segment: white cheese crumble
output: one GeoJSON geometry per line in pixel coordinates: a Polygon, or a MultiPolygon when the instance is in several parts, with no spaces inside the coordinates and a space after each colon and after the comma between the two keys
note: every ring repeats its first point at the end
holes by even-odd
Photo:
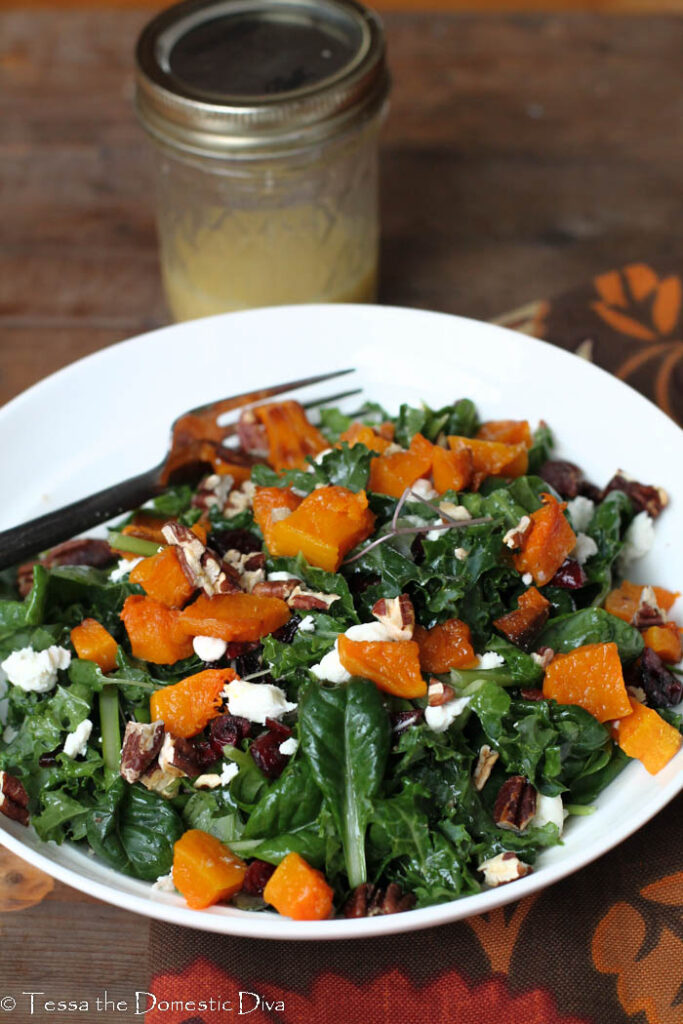
{"type": "Polygon", "coordinates": [[[238,678],[227,684],[223,691],[223,695],[227,697],[229,713],[265,726],[266,718],[278,719],[288,712],[296,708],[298,704],[287,701],[285,692],[275,685],[262,683],[253,683],[238,678]]]}
{"type": "Polygon", "coordinates": [[[587,529],[594,515],[595,503],[590,499],[581,495],[571,500],[567,504],[567,510],[572,527],[576,533],[583,532],[587,529]]]}
{"type": "Polygon", "coordinates": [[[575,558],[581,566],[598,552],[598,546],[594,539],[584,533],[580,532],[577,535],[577,540],[574,548],[571,553],[571,557],[575,558]]]}
{"type": "Polygon", "coordinates": [[[471,697],[456,698],[441,705],[426,708],[424,713],[427,726],[433,731],[438,733],[446,731],[453,722],[464,710],[471,700],[471,697]]]}
{"type": "Polygon", "coordinates": [[[110,582],[118,583],[125,579],[133,569],[144,560],[143,556],[130,559],[120,559],[117,566],[110,572],[109,577],[110,582]]]}
{"type": "Polygon", "coordinates": [[[267,579],[269,581],[298,580],[300,578],[294,574],[284,571],[278,571],[269,573],[268,572],[267,579]]]}
{"type": "Polygon", "coordinates": [[[333,451],[332,447],[328,447],[319,452],[314,458],[313,461],[315,464],[320,465],[325,457],[333,451]]]}
{"type": "Polygon", "coordinates": [[[426,532],[425,539],[429,541],[435,541],[439,539],[444,531],[435,529],[426,532]]]}
{"type": "Polygon", "coordinates": [[[75,730],[67,735],[64,743],[63,752],[72,759],[81,756],[85,756],[87,749],[87,743],[92,731],[93,725],[92,721],[86,718],[77,726],[75,730]]]}
{"type": "Polygon", "coordinates": [[[419,478],[413,485],[411,489],[414,495],[417,495],[418,497],[427,501],[431,501],[438,497],[438,492],[433,487],[429,481],[423,478],[419,478]]]}
{"type": "Polygon", "coordinates": [[[214,662],[223,657],[227,649],[227,642],[221,639],[207,636],[199,636],[193,637],[193,648],[197,656],[204,662],[214,662]]]}
{"type": "Polygon", "coordinates": [[[71,661],[71,653],[63,647],[53,645],[45,650],[36,653],[30,646],[11,653],[0,665],[6,674],[10,682],[25,691],[32,691],[42,693],[50,691],[56,685],[58,670],[67,670],[71,661]]]}
{"type": "Polygon", "coordinates": [[[387,641],[393,640],[390,630],[381,622],[375,621],[373,622],[363,623],[351,626],[345,631],[345,635],[353,641],[358,642],[387,641]]]}
{"type": "Polygon", "coordinates": [[[647,512],[643,511],[636,515],[627,529],[624,538],[624,546],[619,557],[619,567],[623,568],[632,562],[645,556],[650,550],[654,541],[654,522],[647,512]]]}
{"type": "Polygon", "coordinates": [[[306,615],[301,621],[298,626],[299,632],[315,632],[315,621],[313,615],[306,615]]]}
{"type": "MultiPolygon", "coordinates": [[[[316,678],[334,683],[340,683],[347,682],[351,677],[341,663],[338,652],[338,641],[335,640],[334,648],[324,656],[319,663],[311,666],[310,670],[316,678]]],[[[350,626],[344,633],[349,639],[358,642],[391,641],[393,637],[387,627],[377,621],[350,626]]]]}
{"type": "Polygon", "coordinates": [[[561,836],[564,824],[564,812],[563,803],[561,795],[551,797],[538,793],[537,797],[536,812],[530,824],[534,827],[542,827],[549,823],[555,824],[561,836]]]}
{"type": "Polygon", "coordinates": [[[159,892],[166,892],[173,893],[176,891],[173,879],[172,872],[170,872],[166,875],[159,876],[152,886],[152,890],[159,892]]]}
{"type": "Polygon", "coordinates": [[[298,748],[298,742],[295,737],[290,737],[279,745],[279,752],[286,756],[293,756],[296,752],[298,748]]]}
{"type": "Polygon", "coordinates": [[[220,775],[220,783],[222,786],[226,786],[239,774],[239,766],[233,762],[228,762],[223,765],[220,775]]]}
{"type": "Polygon", "coordinates": [[[498,668],[504,664],[504,658],[495,652],[488,651],[479,656],[479,662],[477,667],[482,670],[486,670],[498,668]]]}
{"type": "Polygon", "coordinates": [[[525,586],[530,586],[533,582],[533,575],[529,572],[527,572],[522,575],[522,581],[525,586]]]}

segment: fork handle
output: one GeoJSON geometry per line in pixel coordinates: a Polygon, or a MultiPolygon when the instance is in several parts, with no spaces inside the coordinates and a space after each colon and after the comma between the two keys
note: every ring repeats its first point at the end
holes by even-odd
{"type": "Polygon", "coordinates": [[[0,570],[18,563],[109,519],[139,506],[163,490],[159,480],[161,467],[157,467],[49,513],[7,530],[0,532],[0,570]]]}

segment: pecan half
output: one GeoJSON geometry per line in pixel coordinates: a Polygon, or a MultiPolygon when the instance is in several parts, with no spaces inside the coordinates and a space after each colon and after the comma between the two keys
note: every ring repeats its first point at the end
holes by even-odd
{"type": "Polygon", "coordinates": [[[301,581],[294,579],[288,579],[284,580],[274,580],[257,583],[254,587],[252,592],[254,595],[278,598],[287,601],[293,591],[300,587],[301,581]]]}
{"type": "Polygon", "coordinates": [[[522,833],[528,826],[536,813],[537,794],[535,788],[521,775],[508,777],[500,789],[493,810],[493,818],[498,827],[522,833]]]}
{"type": "Polygon", "coordinates": [[[661,626],[666,622],[665,617],[661,609],[658,604],[656,595],[654,589],[650,586],[646,586],[642,589],[638,606],[630,623],[637,628],[642,630],[654,626],[661,626]]]}
{"type": "Polygon", "coordinates": [[[635,480],[629,479],[622,471],[618,471],[605,487],[604,496],[615,490],[619,490],[625,493],[632,503],[636,512],[646,511],[654,519],[658,517],[669,502],[668,494],[661,488],[649,485],[645,485],[635,480]]]}
{"type": "Polygon", "coordinates": [[[114,560],[115,556],[107,541],[94,538],[82,538],[68,541],[54,547],[39,559],[30,561],[23,564],[17,569],[17,583],[19,591],[21,597],[26,597],[30,591],[33,583],[33,566],[38,562],[48,568],[70,565],[83,565],[98,568],[102,568],[108,565],[114,560]]]}
{"type": "Polygon", "coordinates": [[[415,904],[415,896],[411,893],[404,894],[400,886],[392,882],[384,890],[367,883],[357,886],[345,906],[344,913],[347,918],[360,918],[400,913],[411,909],[415,904]]]}
{"type": "Polygon", "coordinates": [[[537,651],[532,653],[531,656],[535,663],[545,671],[555,656],[555,652],[552,648],[545,646],[540,646],[537,651]]]}
{"type": "Polygon", "coordinates": [[[4,771],[0,771],[0,812],[9,818],[16,821],[25,826],[29,823],[28,805],[29,801],[28,795],[21,781],[4,771]]]}
{"type": "Polygon", "coordinates": [[[196,588],[202,589],[209,597],[219,594],[235,592],[241,589],[235,579],[236,573],[231,567],[224,565],[215,553],[208,549],[190,529],[177,522],[167,522],[162,528],[162,534],[169,544],[175,546],[180,564],[189,582],[196,588]]]}
{"type": "Polygon", "coordinates": [[[327,611],[334,602],[340,600],[339,595],[312,591],[301,585],[292,592],[287,601],[290,607],[295,609],[309,611],[327,611]]]}
{"type": "Polygon", "coordinates": [[[139,780],[157,757],[161,748],[164,736],[164,723],[160,721],[149,723],[142,723],[130,721],[126,725],[121,754],[120,774],[128,782],[132,784],[139,780]]]}
{"type": "Polygon", "coordinates": [[[372,608],[372,614],[386,629],[391,638],[398,641],[412,640],[416,620],[414,608],[410,598],[406,593],[394,598],[380,598],[372,608]]]}
{"type": "Polygon", "coordinates": [[[234,482],[233,476],[214,473],[202,478],[192,499],[192,506],[204,509],[216,507],[222,510],[226,503],[234,482]]]}
{"type": "Polygon", "coordinates": [[[266,428],[257,418],[253,410],[247,409],[241,413],[237,426],[237,433],[241,447],[252,456],[267,457],[269,453],[269,446],[266,428]]]}
{"type": "Polygon", "coordinates": [[[525,514],[514,527],[507,531],[503,538],[503,544],[511,550],[518,550],[522,548],[525,538],[532,528],[532,521],[530,517],[525,514]]]}
{"type": "Polygon", "coordinates": [[[480,749],[477,762],[473,774],[473,782],[476,790],[481,791],[489,778],[492,770],[499,757],[499,753],[495,751],[488,745],[484,744],[480,749]]]}
{"type": "Polygon", "coordinates": [[[430,681],[428,689],[428,706],[433,707],[438,707],[455,699],[456,694],[453,688],[449,685],[443,683],[436,679],[430,681]]]}
{"type": "Polygon", "coordinates": [[[494,887],[511,882],[532,873],[532,867],[519,860],[516,854],[510,851],[506,851],[491,858],[479,865],[478,870],[484,874],[484,881],[489,887],[494,887]]]}

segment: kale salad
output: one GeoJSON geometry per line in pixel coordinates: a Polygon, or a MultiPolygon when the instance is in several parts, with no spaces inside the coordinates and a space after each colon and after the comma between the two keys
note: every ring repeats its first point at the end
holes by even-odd
{"type": "Polygon", "coordinates": [[[473,401],[462,399],[441,409],[402,406],[396,417],[368,404],[353,416],[325,408],[315,426],[295,401],[264,404],[241,414],[238,449],[195,438],[204,472],[190,483],[175,484],[100,538],[76,539],[0,575],[0,654],[6,711],[0,746],[0,811],[50,843],[75,842],[118,871],[179,894],[195,909],[222,903],[249,910],[273,909],[296,920],[373,916],[450,901],[528,875],[542,850],[559,844],[574,815],[592,813],[594,799],[634,757],[656,774],[682,745],[676,706],[683,693],[680,628],[669,617],[676,593],[628,581],[630,566],[653,544],[654,522],[668,504],[665,492],[619,472],[602,488],[586,480],[579,466],[554,457],[550,427],[511,420],[481,420],[473,401]]]}

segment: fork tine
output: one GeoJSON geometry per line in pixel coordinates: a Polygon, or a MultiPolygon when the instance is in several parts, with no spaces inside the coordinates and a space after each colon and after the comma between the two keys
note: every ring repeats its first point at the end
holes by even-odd
{"type": "Polygon", "coordinates": [[[219,416],[229,411],[277,396],[284,393],[306,387],[347,374],[354,372],[355,368],[349,368],[281,384],[266,388],[260,389],[208,403],[190,410],[189,415],[197,416],[212,415],[219,416]]]}

